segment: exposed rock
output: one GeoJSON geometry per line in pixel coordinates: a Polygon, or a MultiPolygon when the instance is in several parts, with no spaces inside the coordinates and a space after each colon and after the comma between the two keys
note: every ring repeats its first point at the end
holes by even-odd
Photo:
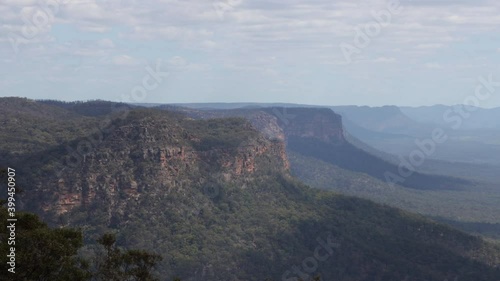
{"type": "Polygon", "coordinates": [[[55,201],[43,201],[41,208],[45,211],[51,210],[63,215],[76,207],[89,205],[96,200],[104,201],[110,210],[119,212],[125,201],[138,200],[145,191],[151,194],[166,192],[170,189],[178,187],[193,179],[198,178],[202,171],[220,174],[223,179],[234,181],[239,178],[250,178],[261,169],[261,165],[268,165],[261,170],[268,170],[270,166],[277,170],[287,171],[289,167],[284,142],[277,140],[271,140],[257,133],[251,125],[242,121],[242,125],[234,134],[252,133],[253,137],[243,140],[236,146],[218,146],[208,149],[198,149],[199,144],[203,141],[203,137],[196,132],[187,130],[180,125],[181,119],[144,118],[119,126],[96,147],[82,157],[82,162],[74,168],[63,173],[60,178],[50,180],[44,179],[38,184],[40,188],[31,193],[34,197],[39,192],[46,192],[55,195],[55,201]],[[57,191],[51,190],[50,186],[57,186],[57,191]]]}

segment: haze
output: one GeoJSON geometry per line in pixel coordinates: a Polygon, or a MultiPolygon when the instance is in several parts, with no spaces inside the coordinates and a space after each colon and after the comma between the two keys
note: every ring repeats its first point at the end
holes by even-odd
{"type": "MultiPolygon", "coordinates": [[[[492,77],[492,81],[500,81],[498,64],[500,56],[500,2],[484,0],[474,1],[325,1],[246,1],[238,0],[216,1],[184,1],[86,0],[64,1],[7,0],[1,2],[0,47],[0,96],[21,96],[36,99],[82,100],[99,99],[118,101],[161,103],[196,102],[282,102],[324,105],[399,105],[412,106],[442,104],[460,104],[475,91],[480,77],[492,77]],[[146,66],[155,68],[157,63],[169,75],[139,99],[130,98],[130,93],[148,73],[146,66]]],[[[500,107],[498,91],[475,106],[500,107]]]]}

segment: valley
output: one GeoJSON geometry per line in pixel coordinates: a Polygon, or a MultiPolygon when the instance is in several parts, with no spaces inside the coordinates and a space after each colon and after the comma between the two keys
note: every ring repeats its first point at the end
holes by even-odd
{"type": "Polygon", "coordinates": [[[384,180],[384,172],[397,172],[397,165],[357,147],[345,138],[341,116],[326,108],[191,109],[175,106],[147,108],[96,101],[78,104],[12,99],[0,99],[0,106],[4,107],[0,166],[16,166],[21,190],[19,200],[23,210],[36,213],[52,227],[69,227],[82,229],[84,243],[91,243],[106,233],[115,233],[119,247],[143,249],[162,256],[155,273],[168,281],[177,276],[182,280],[291,280],[319,276],[326,280],[402,280],[415,281],[460,278],[466,280],[493,280],[499,276],[500,247],[494,239],[498,237],[498,193],[494,186],[487,186],[468,179],[415,172],[401,185],[389,185],[384,180]],[[318,243],[326,247],[312,268],[303,262],[317,251],[318,243]],[[457,230],[453,226],[474,234],[483,234],[486,239],[457,230]],[[10,133],[17,129],[15,139],[10,133]]]}

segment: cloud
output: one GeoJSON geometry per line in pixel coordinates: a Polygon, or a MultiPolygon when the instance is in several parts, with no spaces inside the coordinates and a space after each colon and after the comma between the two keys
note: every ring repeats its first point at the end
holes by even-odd
{"type": "Polygon", "coordinates": [[[441,69],[444,67],[441,64],[433,62],[428,62],[430,63],[426,63],[423,65],[427,68],[432,69],[441,69]]]}
{"type": "Polygon", "coordinates": [[[142,62],[141,61],[128,55],[121,55],[117,56],[114,56],[112,59],[112,63],[118,66],[131,66],[138,65],[142,62]]]}
{"type": "MultiPolygon", "coordinates": [[[[301,1],[296,0],[284,2],[274,1],[241,1],[231,0],[209,1],[196,0],[190,1],[158,0],[143,2],[132,0],[110,0],[106,1],[90,0],[73,0],[61,6],[57,15],[57,22],[72,25],[82,32],[103,33],[111,32],[115,26],[120,26],[120,38],[141,42],[164,40],[174,41],[193,48],[210,49],[237,41],[241,47],[252,49],[266,48],[270,50],[294,49],[300,45],[307,45],[313,57],[318,50],[335,49],[339,41],[351,40],[355,33],[354,28],[374,21],[372,13],[386,9],[387,1],[373,1],[368,4],[354,3],[346,0],[330,1],[325,0],[301,1]],[[224,7],[224,19],[218,17],[217,8],[224,7]]],[[[463,1],[422,1],[411,3],[405,1],[401,4],[405,8],[402,14],[392,16],[392,21],[383,32],[384,44],[377,46],[396,44],[411,54],[414,48],[421,51],[441,48],[450,42],[460,41],[480,25],[482,29],[498,30],[500,5],[495,2],[479,1],[472,5],[463,1]]],[[[6,17],[17,16],[10,8],[14,5],[28,9],[36,9],[36,1],[24,1],[20,5],[12,0],[0,6],[9,10],[1,14],[6,17]]]]}
{"type": "MultiPolygon", "coordinates": [[[[373,14],[387,10],[387,0],[360,1],[344,0],[252,0],[192,0],[188,1],[170,0],[72,0],[59,6],[54,17],[32,38],[20,45],[22,51],[18,58],[24,65],[50,72],[49,66],[56,65],[57,75],[64,75],[63,69],[78,65],[99,70],[103,79],[134,67],[127,67],[158,59],[179,58],[169,62],[169,67],[181,67],[188,72],[209,71],[222,82],[244,72],[244,84],[239,82],[234,85],[251,89],[262,76],[282,78],[290,76],[313,80],[330,79],[332,72],[338,77],[340,86],[322,85],[318,80],[318,91],[339,91],[366,92],[361,87],[373,88],[366,81],[376,81],[378,76],[399,77],[393,80],[404,81],[404,75],[412,76],[413,66],[420,65],[422,69],[441,69],[456,57],[463,57],[458,65],[472,65],[469,72],[458,73],[458,68],[454,70],[460,77],[473,75],[495,63],[482,50],[500,42],[477,44],[477,38],[494,38],[500,31],[500,2],[491,0],[435,0],[401,1],[403,12],[391,16],[390,23],[382,27],[380,33],[373,37],[351,65],[346,64],[339,43],[356,41],[357,29],[374,22],[373,14]],[[460,48],[470,50],[474,55],[469,58],[457,53],[460,48]],[[314,74],[300,75],[301,71],[314,74]]],[[[14,55],[9,41],[12,35],[23,38],[23,30],[32,26],[34,14],[42,10],[40,0],[5,0],[0,3],[2,19],[0,26],[0,55],[7,58],[14,55]]],[[[26,77],[22,67],[4,63],[3,70],[15,76],[26,77]]],[[[291,79],[287,79],[290,92],[302,89],[291,79]]]]}
{"type": "Polygon", "coordinates": [[[114,41],[108,38],[103,38],[105,39],[101,39],[96,42],[99,47],[106,48],[114,48],[115,46],[114,41]]]}
{"type": "Polygon", "coordinates": [[[441,48],[445,46],[445,44],[439,43],[430,43],[428,44],[419,44],[414,48],[421,49],[436,49],[441,48]]]}
{"type": "Polygon", "coordinates": [[[209,40],[205,40],[202,42],[202,46],[208,49],[214,48],[217,47],[217,43],[215,41],[209,40]]]}
{"type": "Polygon", "coordinates": [[[393,63],[397,61],[395,58],[391,57],[390,58],[388,57],[381,57],[374,59],[373,62],[378,63],[393,63]]]}

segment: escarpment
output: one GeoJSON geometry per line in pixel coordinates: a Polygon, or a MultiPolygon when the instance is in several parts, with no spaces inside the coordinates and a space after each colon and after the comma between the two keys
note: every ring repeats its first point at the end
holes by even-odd
{"type": "Polygon", "coordinates": [[[272,170],[278,173],[287,172],[289,168],[284,142],[276,139],[272,140],[262,135],[245,120],[236,118],[207,120],[196,120],[149,115],[138,117],[133,114],[119,124],[114,124],[114,129],[97,143],[80,156],[81,161],[68,167],[59,177],[40,177],[25,199],[29,202],[37,202],[36,198],[40,196],[52,198],[49,200],[40,200],[39,208],[45,212],[52,212],[59,215],[69,212],[75,208],[88,206],[98,201],[111,210],[115,210],[128,201],[138,200],[146,193],[150,196],[167,194],[174,189],[181,189],[190,186],[199,186],[213,179],[225,182],[234,182],[250,180],[260,172],[268,172],[272,170]]]}

